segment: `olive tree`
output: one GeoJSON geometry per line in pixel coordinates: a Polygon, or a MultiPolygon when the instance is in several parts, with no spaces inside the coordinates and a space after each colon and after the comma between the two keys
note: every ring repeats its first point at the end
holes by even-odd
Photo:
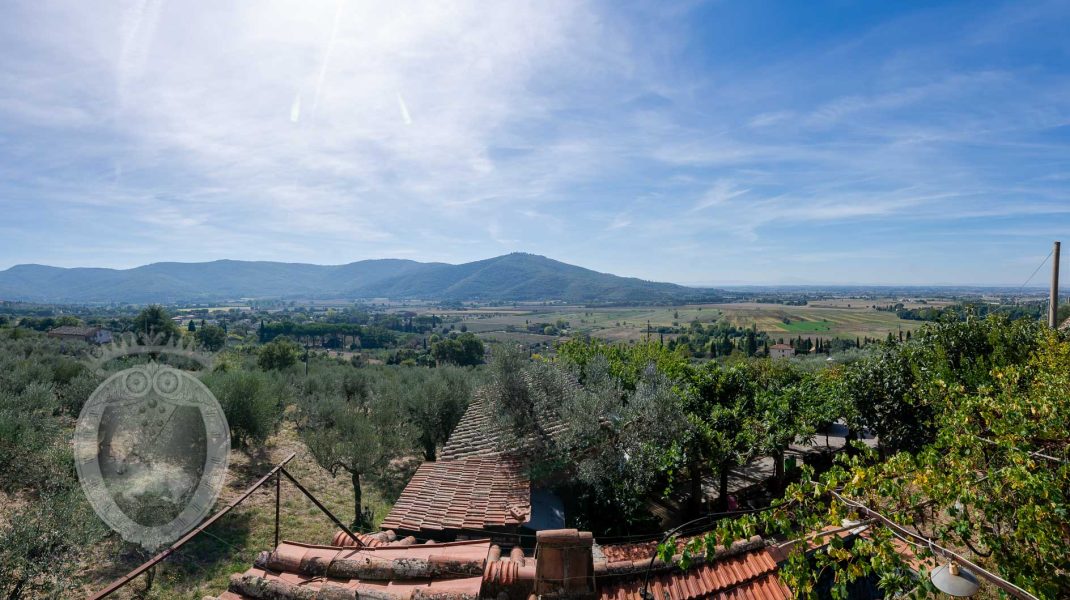
{"type": "Polygon", "coordinates": [[[496,350],[490,366],[489,382],[481,391],[490,404],[489,413],[499,421],[499,428],[507,433],[502,445],[519,450],[529,459],[529,467],[535,480],[568,483],[573,494],[591,500],[586,514],[578,515],[579,520],[604,522],[606,527],[626,526],[628,522],[643,518],[643,504],[650,495],[660,493],[667,465],[666,456],[672,456],[687,428],[674,381],[649,363],[646,368],[632,369],[628,359],[614,364],[610,357],[598,351],[588,353],[576,344],[572,346],[583,362],[564,360],[557,362],[530,360],[521,349],[496,350]]]}
{"type": "Polygon", "coordinates": [[[409,419],[414,428],[418,443],[423,452],[425,460],[436,461],[438,448],[444,444],[463,415],[472,394],[472,375],[467,371],[453,367],[439,367],[431,370],[417,369],[406,369],[394,389],[397,395],[403,402],[409,419]]]}
{"type": "Polygon", "coordinates": [[[205,376],[204,382],[214,394],[225,414],[231,433],[231,445],[236,448],[246,448],[263,442],[274,432],[281,421],[284,409],[290,398],[289,389],[284,380],[275,372],[240,371],[218,371],[205,376]]]}
{"type": "Polygon", "coordinates": [[[296,364],[301,350],[297,343],[286,337],[280,336],[262,346],[258,353],[258,365],[265,370],[284,370],[296,364]]]}
{"type": "Polygon", "coordinates": [[[300,435],[318,464],[334,477],[341,473],[350,475],[354,498],[354,527],[364,526],[362,479],[383,477],[388,471],[391,461],[403,455],[411,447],[410,436],[403,408],[400,404],[386,399],[379,392],[372,390],[365,395],[356,395],[349,401],[338,393],[302,397],[300,435]]]}

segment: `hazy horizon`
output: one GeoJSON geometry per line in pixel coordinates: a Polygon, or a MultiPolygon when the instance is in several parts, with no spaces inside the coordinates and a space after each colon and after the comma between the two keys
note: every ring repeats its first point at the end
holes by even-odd
{"type": "MultiPolygon", "coordinates": [[[[641,279],[698,288],[780,288],[803,287],[892,287],[915,288],[934,287],[961,288],[1020,288],[1024,291],[1032,291],[1041,292],[1047,289],[1047,284],[1042,283],[1047,279],[1039,273],[1025,287],[1018,283],[942,283],[896,282],[886,283],[814,281],[785,281],[755,282],[726,280],[718,282],[701,282],[675,281],[667,279],[639,277],[641,279]]],[[[350,261],[327,263],[288,261],[246,261],[230,258],[219,258],[203,261],[172,261],[168,260],[154,261],[129,267],[103,267],[92,265],[75,265],[61,268],[77,268],[126,270],[161,263],[198,264],[223,261],[252,262],[270,262],[290,264],[303,264],[315,266],[339,266],[367,260],[388,260],[392,258],[370,259],[357,259],[350,261]]],[[[22,263],[0,269],[0,273],[15,266],[32,266],[59,267],[42,263],[22,263]]],[[[590,268],[582,264],[571,263],[548,256],[548,258],[576,266],[590,268]]],[[[604,271],[599,271],[624,277],[638,277],[634,275],[604,271]]],[[[417,262],[459,264],[441,260],[417,261],[417,262]]],[[[509,253],[535,254],[517,250],[509,253]]],[[[476,260],[486,260],[498,257],[484,257],[476,260]]]]}
{"type": "Polygon", "coordinates": [[[336,264],[377,257],[463,263],[520,249],[602,272],[689,285],[1021,285],[1050,251],[1052,239],[1070,239],[1070,6],[1057,2],[816,3],[691,1],[655,4],[563,1],[406,6],[335,1],[238,5],[133,0],[116,3],[14,2],[0,26],[0,270],[20,263],[123,268],[161,261],[258,260],[336,264]]]}

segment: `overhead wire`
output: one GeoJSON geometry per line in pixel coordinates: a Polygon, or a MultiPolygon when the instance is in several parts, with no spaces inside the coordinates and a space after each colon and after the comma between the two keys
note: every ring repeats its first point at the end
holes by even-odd
{"type": "MultiPolygon", "coordinates": [[[[751,508],[729,511],[723,511],[707,513],[683,524],[688,525],[693,523],[711,518],[749,514],[767,511],[779,507],[770,506],[766,507],[751,508]]],[[[637,542],[657,540],[665,532],[654,532],[656,533],[615,536],[599,536],[598,540],[635,540],[637,542]]],[[[497,534],[503,537],[514,537],[532,539],[537,539],[537,534],[494,532],[489,532],[483,529],[459,527],[449,529],[468,532],[480,533],[485,536],[497,534]]]]}
{"type": "Polygon", "coordinates": [[[930,551],[935,557],[938,553],[934,550],[939,550],[944,557],[963,563],[978,571],[985,578],[1018,597],[1028,600],[1039,600],[1036,596],[957,553],[936,543],[931,539],[913,532],[866,505],[849,499],[834,490],[829,490],[832,496],[847,505],[855,508],[880,521],[894,534],[896,530],[928,545],[930,551]]]}
{"type": "Polygon", "coordinates": [[[1020,287],[1017,295],[1020,295],[1026,286],[1046,263],[1052,255],[1054,251],[1054,247],[1044,259],[1036,268],[1032,273],[1020,287]]]}
{"type": "MultiPolygon", "coordinates": [[[[1021,452],[1025,452],[1032,456],[1038,457],[1047,460],[1064,464],[1070,464],[1069,460],[1045,454],[1038,451],[1031,451],[1015,447],[1013,449],[1021,452]]],[[[981,441],[994,446],[1000,446],[998,442],[974,435],[973,437],[981,441]]]]}

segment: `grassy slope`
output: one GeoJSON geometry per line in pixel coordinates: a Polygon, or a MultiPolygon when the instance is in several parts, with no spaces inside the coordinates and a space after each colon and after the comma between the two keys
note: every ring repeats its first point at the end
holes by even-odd
{"type": "MultiPolygon", "coordinates": [[[[143,595],[138,595],[145,585],[143,576],[112,597],[118,598],[183,599],[199,600],[206,595],[216,595],[225,590],[230,574],[245,571],[259,552],[273,548],[275,484],[264,486],[231,512],[161,564],[151,591],[143,595]]],[[[228,481],[216,509],[226,505],[291,452],[298,454],[286,469],[293,475],[343,522],[348,524],[353,518],[352,491],[348,477],[333,478],[316,464],[287,421],[284,428],[257,452],[249,454],[232,450],[228,481]]],[[[311,543],[328,544],[337,527],[289,482],[283,478],[280,520],[280,538],[311,543]]],[[[98,590],[140,564],[145,557],[124,553],[118,540],[110,539],[82,564],[87,584],[84,591],[98,590]]],[[[364,505],[374,507],[376,524],[384,518],[390,507],[375,490],[364,485],[364,505]]]]}

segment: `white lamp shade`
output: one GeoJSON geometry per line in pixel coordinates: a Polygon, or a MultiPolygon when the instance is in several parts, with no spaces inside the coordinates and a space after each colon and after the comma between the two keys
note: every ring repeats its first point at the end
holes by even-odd
{"type": "Polygon", "coordinates": [[[935,587],[944,593],[954,597],[970,597],[976,594],[979,588],[979,583],[976,577],[967,569],[949,563],[939,566],[931,572],[931,580],[935,587]]]}

